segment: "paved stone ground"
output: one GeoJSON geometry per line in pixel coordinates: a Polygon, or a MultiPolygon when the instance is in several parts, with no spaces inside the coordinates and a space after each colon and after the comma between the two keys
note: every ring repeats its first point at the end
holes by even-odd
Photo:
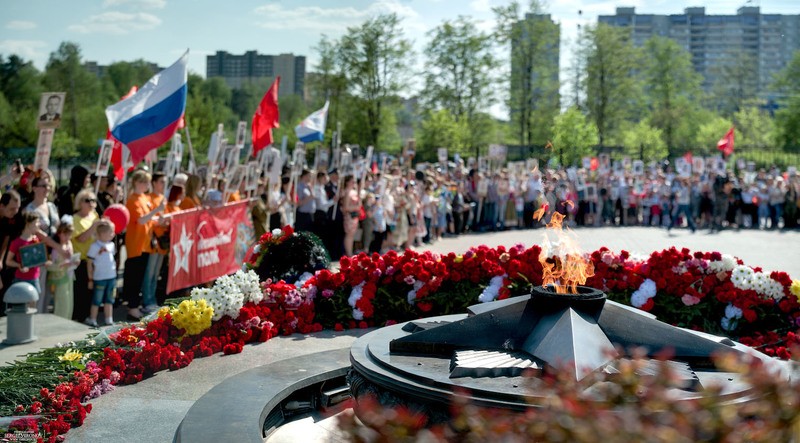
{"type": "MultiPolygon", "coordinates": [[[[297,335],[276,338],[262,344],[246,346],[241,354],[230,356],[217,355],[196,360],[187,368],[174,372],[163,372],[136,385],[123,387],[92,402],[94,409],[83,426],[69,432],[67,441],[78,442],[112,441],[117,442],[170,442],[178,425],[194,401],[225,378],[266,363],[336,348],[347,347],[365,331],[349,331],[342,333],[324,332],[307,336],[297,335]]],[[[617,251],[622,249],[645,254],[671,246],[684,247],[700,251],[717,251],[733,254],[752,266],[760,266],[767,270],[785,270],[794,278],[800,278],[800,232],[743,231],[725,231],[715,234],[703,232],[692,234],[687,230],[673,230],[670,234],[663,229],[631,227],[627,228],[584,228],[575,230],[580,246],[588,252],[604,246],[617,251]]],[[[0,347],[0,365],[13,360],[17,356],[56,343],[83,338],[88,330],[85,326],[48,315],[37,316],[37,334],[41,339],[29,345],[0,347]]],[[[538,229],[466,235],[441,240],[424,248],[441,253],[451,252],[464,253],[470,246],[485,244],[490,246],[540,243],[544,230],[538,229]]],[[[323,420],[319,417],[311,417],[279,430],[271,441],[330,441],[338,438],[330,434],[332,420],[323,420]]],[[[5,335],[5,318],[0,318],[0,339],[5,335]]]]}

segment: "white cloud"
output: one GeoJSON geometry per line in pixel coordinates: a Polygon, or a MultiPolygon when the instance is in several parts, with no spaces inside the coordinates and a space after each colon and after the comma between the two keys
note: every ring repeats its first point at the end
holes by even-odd
{"type": "Polygon", "coordinates": [[[40,66],[47,56],[46,48],[48,48],[48,44],[44,41],[32,40],[0,40],[0,53],[8,55],[15,54],[26,60],[30,60],[34,62],[35,65],[40,66]]]}
{"type": "Polygon", "coordinates": [[[362,9],[351,7],[335,7],[329,8],[317,6],[303,6],[290,9],[278,3],[269,3],[256,8],[255,12],[264,18],[257,24],[265,29],[278,30],[294,30],[299,29],[316,31],[334,36],[344,33],[347,27],[355,26],[372,17],[382,14],[395,13],[400,19],[404,19],[403,28],[423,28],[414,21],[419,18],[419,14],[411,7],[396,0],[379,0],[362,9]]]}
{"type": "Polygon", "coordinates": [[[475,11],[481,13],[487,13],[491,12],[491,7],[490,0],[474,0],[470,2],[470,8],[475,11]]]}
{"type": "Polygon", "coordinates": [[[163,9],[166,5],[166,0],[104,0],[103,7],[107,8],[110,7],[129,6],[135,10],[142,9],[163,9]]]}
{"type": "Polygon", "coordinates": [[[123,35],[135,32],[151,30],[161,24],[161,19],[154,15],[146,13],[137,13],[107,12],[91,16],[82,23],[68,26],[67,30],[83,34],[89,34],[93,33],[119,35],[123,35]]]}
{"type": "Polygon", "coordinates": [[[19,20],[15,20],[7,23],[5,28],[12,30],[30,30],[34,29],[38,26],[35,22],[19,20]]]}

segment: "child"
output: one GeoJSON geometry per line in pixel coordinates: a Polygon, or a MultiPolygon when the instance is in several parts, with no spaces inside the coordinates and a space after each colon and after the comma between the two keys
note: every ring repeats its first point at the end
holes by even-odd
{"type": "Polygon", "coordinates": [[[56,248],[52,250],[51,257],[52,264],[48,266],[47,283],[54,298],[55,303],[54,314],[64,318],[71,319],[74,305],[73,285],[74,277],[74,271],[80,262],[79,257],[73,257],[73,246],[71,240],[74,229],[71,216],[65,215],[56,231],[56,240],[63,246],[63,250],[56,248]]]}
{"type": "Polygon", "coordinates": [[[96,225],[96,235],[97,239],[89,248],[87,255],[88,274],[89,276],[88,287],[93,291],[92,304],[90,308],[90,315],[84,323],[94,327],[98,327],[97,318],[100,304],[104,306],[105,325],[113,325],[113,307],[117,275],[115,256],[114,233],[114,224],[106,219],[101,219],[96,225]]]}
{"type": "MultiPolygon", "coordinates": [[[[39,243],[39,239],[36,234],[39,228],[38,224],[39,218],[37,213],[29,211],[25,211],[21,214],[24,225],[23,231],[19,237],[11,241],[8,248],[5,265],[9,268],[18,268],[15,273],[14,283],[20,281],[27,282],[34,286],[41,297],[42,291],[39,283],[40,269],[40,265],[31,268],[23,267],[21,263],[16,260],[19,255],[19,250],[23,247],[39,243]]],[[[49,261],[43,265],[50,265],[49,261]]]]}

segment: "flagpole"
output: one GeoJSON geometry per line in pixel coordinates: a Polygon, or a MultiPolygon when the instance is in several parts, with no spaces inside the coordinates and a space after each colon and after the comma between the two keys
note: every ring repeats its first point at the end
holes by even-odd
{"type": "Polygon", "coordinates": [[[196,166],[193,148],[189,131],[189,127],[188,120],[184,116],[184,130],[187,140],[189,151],[189,173],[193,175],[196,173],[196,166]]]}

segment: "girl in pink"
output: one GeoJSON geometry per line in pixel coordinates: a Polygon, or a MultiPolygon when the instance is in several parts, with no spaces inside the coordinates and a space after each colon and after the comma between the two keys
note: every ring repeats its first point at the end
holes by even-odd
{"type": "Polygon", "coordinates": [[[23,281],[29,283],[34,286],[41,297],[41,288],[39,283],[40,271],[40,266],[32,267],[31,268],[25,267],[18,261],[19,251],[21,248],[40,242],[36,234],[39,228],[38,224],[39,220],[39,216],[34,212],[26,211],[22,215],[24,227],[20,237],[12,240],[9,246],[8,253],[5,264],[9,268],[16,268],[14,282],[23,281]]]}

